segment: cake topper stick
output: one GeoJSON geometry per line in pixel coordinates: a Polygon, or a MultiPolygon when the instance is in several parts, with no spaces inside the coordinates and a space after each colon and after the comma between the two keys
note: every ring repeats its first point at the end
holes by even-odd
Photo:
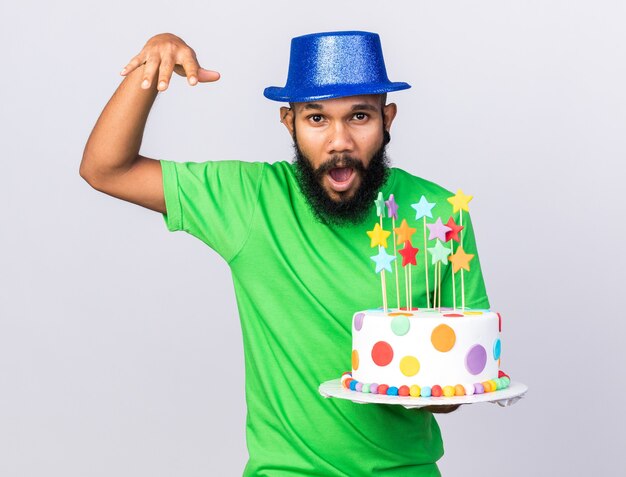
{"type": "MultiPolygon", "coordinates": [[[[427,252],[425,252],[424,255],[425,268],[426,288],[427,304],[427,308],[430,308],[430,297],[429,288],[428,271],[428,267],[427,252]]],[[[425,216],[423,220],[424,238],[424,248],[427,249],[426,230],[426,219],[425,216]]]]}
{"type": "MultiPolygon", "coordinates": [[[[408,310],[409,310],[413,307],[411,307],[409,290],[409,275],[407,272],[407,267],[404,268],[405,288],[406,308],[408,310]]],[[[410,264],[408,267],[410,271],[410,264]]]]}
{"type": "Polygon", "coordinates": [[[434,278],[433,285],[433,309],[436,308],[437,300],[437,291],[438,293],[437,284],[437,267],[436,263],[437,262],[433,263],[434,267],[434,275],[433,280],[434,278]]]}
{"type": "Polygon", "coordinates": [[[376,264],[376,273],[381,273],[381,281],[383,300],[383,307],[386,314],[388,309],[387,302],[386,286],[385,275],[385,270],[391,271],[391,262],[397,258],[394,256],[390,255],[385,251],[384,247],[379,245],[378,250],[379,251],[377,255],[370,257],[376,264]]]}
{"type": "MultiPolygon", "coordinates": [[[[452,272],[453,291],[453,310],[456,311],[456,293],[455,274],[453,273],[452,272]]],[[[451,242],[451,246],[452,254],[454,254],[454,247],[452,243],[451,242]]]]}
{"type": "Polygon", "coordinates": [[[450,254],[450,249],[445,247],[439,239],[436,239],[436,243],[434,247],[428,248],[428,250],[431,254],[432,259],[432,263],[435,267],[435,295],[433,301],[433,308],[437,307],[441,308],[441,263],[448,265],[448,257],[450,254]],[[437,282],[439,286],[437,288],[437,282]]]}
{"type": "MultiPolygon", "coordinates": [[[[461,306],[462,310],[465,310],[465,298],[464,277],[464,270],[462,267],[461,272],[461,289],[462,301],[461,306]]],[[[462,221],[463,213],[461,209],[460,212],[459,223],[462,227],[463,219],[462,221]]],[[[462,249],[463,242],[462,239],[463,236],[461,232],[461,239],[459,247],[462,249]]]]}
{"type": "MultiPolygon", "coordinates": [[[[402,265],[405,270],[405,283],[407,302],[407,310],[412,309],[412,303],[411,292],[412,292],[410,276],[411,270],[411,265],[416,265],[416,255],[419,249],[413,247],[409,239],[404,242],[404,248],[399,251],[399,252],[402,257],[402,265]],[[408,267],[409,279],[407,284],[407,282],[407,269],[408,267]]],[[[405,225],[407,221],[403,221],[403,225],[405,225]]]]}
{"type": "Polygon", "coordinates": [[[384,268],[381,272],[381,276],[382,280],[381,281],[383,296],[383,306],[385,314],[388,310],[387,291],[387,290],[385,271],[384,268]]]}
{"type": "Polygon", "coordinates": [[[467,254],[464,250],[461,243],[457,248],[456,254],[451,255],[449,259],[452,264],[452,268],[453,276],[460,268],[462,279],[462,308],[465,309],[464,296],[464,291],[463,274],[464,270],[470,271],[469,262],[474,258],[475,254],[467,254]]]}
{"type": "Polygon", "coordinates": [[[411,264],[409,264],[408,267],[408,274],[409,278],[408,282],[409,284],[408,297],[408,310],[412,310],[413,309],[412,300],[412,285],[411,268],[411,264]]]}
{"type": "MultiPolygon", "coordinates": [[[[394,245],[394,255],[397,256],[396,235],[396,224],[398,205],[395,201],[394,195],[390,193],[389,199],[385,203],[387,207],[388,217],[392,218],[393,241],[394,245]]],[[[400,306],[400,293],[398,275],[398,263],[396,259],[395,264],[395,277],[396,289],[397,307],[399,310],[400,306]]],[[[382,215],[381,218],[382,221],[382,215]]]]}
{"type": "Polygon", "coordinates": [[[438,286],[439,286],[438,305],[439,311],[441,311],[441,262],[438,262],[437,266],[438,270],[438,279],[439,283],[438,286]]]}
{"type": "Polygon", "coordinates": [[[398,251],[403,256],[402,265],[404,267],[405,279],[405,289],[407,305],[407,310],[412,308],[412,294],[411,265],[416,265],[415,258],[418,249],[412,247],[411,243],[411,237],[416,231],[416,229],[408,226],[406,219],[402,219],[401,226],[393,229],[397,237],[396,244],[405,244],[405,248],[398,251]],[[407,266],[408,268],[408,279],[407,276],[407,266]]]}
{"type": "MultiPolygon", "coordinates": [[[[380,257],[383,252],[382,247],[387,247],[386,239],[390,234],[391,232],[383,230],[383,218],[385,203],[382,192],[379,192],[375,201],[376,210],[379,217],[379,226],[381,231],[381,235],[384,235],[384,240],[379,241],[379,253],[378,257],[380,257]]],[[[385,272],[385,270],[392,260],[388,260],[385,266],[384,266],[379,269],[380,262],[377,260],[377,272],[381,271],[381,282],[383,298],[383,307],[386,314],[388,308],[387,303],[387,290],[385,272]]],[[[368,233],[372,239],[372,246],[374,246],[374,237],[368,233]]],[[[373,233],[376,233],[376,228],[375,226],[373,233]]],[[[384,253],[388,258],[390,256],[384,252],[384,253]]],[[[391,268],[388,269],[391,273],[391,268]]]]}
{"type": "MultiPolygon", "coordinates": [[[[463,210],[469,212],[469,208],[468,203],[472,200],[473,196],[465,195],[461,189],[458,189],[456,195],[447,199],[451,203],[453,207],[453,211],[455,214],[458,210],[460,212],[459,219],[459,225],[462,226],[463,224],[463,210]]],[[[465,309],[464,277],[463,268],[461,268],[461,282],[462,304],[462,309],[465,309]]],[[[459,248],[462,250],[463,241],[461,233],[460,244],[459,248]]]]}
{"type": "Polygon", "coordinates": [[[430,308],[430,297],[429,284],[427,252],[426,223],[426,217],[432,218],[432,210],[436,203],[429,203],[423,194],[418,203],[413,204],[410,206],[416,210],[416,221],[423,217],[424,247],[425,252],[424,254],[425,272],[427,307],[430,308]]]}
{"type": "MultiPolygon", "coordinates": [[[[446,224],[446,225],[450,230],[446,234],[446,242],[450,242],[451,254],[454,255],[454,242],[452,241],[460,242],[459,233],[463,228],[462,226],[456,224],[453,217],[451,216],[446,224]]],[[[456,310],[456,294],[455,273],[452,273],[452,282],[453,286],[452,290],[453,296],[453,309],[456,310]]]]}

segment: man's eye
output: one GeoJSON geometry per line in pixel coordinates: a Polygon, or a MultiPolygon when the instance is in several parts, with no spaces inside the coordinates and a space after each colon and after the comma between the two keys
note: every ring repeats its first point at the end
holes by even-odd
{"type": "Polygon", "coordinates": [[[323,117],[320,115],[312,115],[310,118],[312,121],[318,123],[322,121],[323,117]]]}
{"type": "Polygon", "coordinates": [[[361,121],[367,118],[367,114],[363,113],[355,113],[354,117],[358,120],[361,121]]]}

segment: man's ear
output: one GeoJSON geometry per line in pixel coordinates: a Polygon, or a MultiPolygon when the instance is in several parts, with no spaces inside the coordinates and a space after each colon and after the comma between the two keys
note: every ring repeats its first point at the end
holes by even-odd
{"type": "Polygon", "coordinates": [[[292,108],[286,107],[280,107],[280,122],[282,122],[288,130],[291,137],[294,133],[293,128],[294,112],[292,108]]]}
{"type": "Polygon", "coordinates": [[[390,131],[391,125],[397,113],[397,105],[394,103],[389,103],[383,107],[383,117],[386,131],[390,131]]]}

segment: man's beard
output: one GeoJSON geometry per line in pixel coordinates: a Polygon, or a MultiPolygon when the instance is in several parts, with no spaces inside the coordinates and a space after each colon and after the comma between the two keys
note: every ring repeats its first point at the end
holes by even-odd
{"type": "Polygon", "coordinates": [[[389,175],[389,161],[386,154],[387,136],[383,144],[374,154],[367,167],[363,166],[362,162],[349,155],[335,155],[316,169],[314,169],[310,161],[301,151],[294,136],[294,145],[295,155],[294,162],[297,181],[314,215],[323,223],[336,225],[357,224],[364,220],[374,205],[377,194],[389,175]],[[354,174],[360,174],[361,182],[357,189],[351,197],[341,197],[336,201],[332,199],[322,185],[325,175],[332,169],[339,166],[354,168],[354,174]]]}

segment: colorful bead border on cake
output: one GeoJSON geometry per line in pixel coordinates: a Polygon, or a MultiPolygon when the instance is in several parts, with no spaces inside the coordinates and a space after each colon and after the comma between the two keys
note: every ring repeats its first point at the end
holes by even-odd
{"type": "Polygon", "coordinates": [[[504,389],[508,387],[510,383],[510,377],[502,371],[498,371],[498,378],[493,379],[473,384],[474,389],[470,393],[466,387],[460,384],[443,386],[437,385],[421,387],[417,385],[403,385],[398,387],[385,384],[371,383],[362,383],[352,378],[352,372],[344,372],[341,378],[341,386],[347,389],[358,392],[392,396],[429,397],[448,397],[481,394],[492,392],[504,389]]]}

